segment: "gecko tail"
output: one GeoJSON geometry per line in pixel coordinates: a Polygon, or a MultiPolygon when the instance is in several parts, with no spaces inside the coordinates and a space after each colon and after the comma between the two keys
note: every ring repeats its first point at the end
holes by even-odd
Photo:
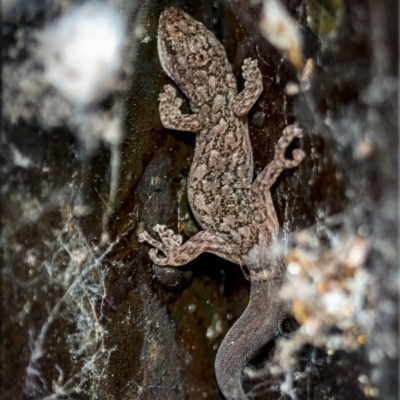
{"type": "Polygon", "coordinates": [[[282,279],[275,280],[252,282],[251,287],[249,303],[245,311],[228,332],[221,344],[216,357],[215,366],[216,378],[221,391],[227,400],[247,400],[246,396],[241,384],[241,374],[245,365],[257,352],[264,345],[276,337],[280,326],[287,314],[287,304],[279,298],[278,292],[282,284],[282,279]]]}

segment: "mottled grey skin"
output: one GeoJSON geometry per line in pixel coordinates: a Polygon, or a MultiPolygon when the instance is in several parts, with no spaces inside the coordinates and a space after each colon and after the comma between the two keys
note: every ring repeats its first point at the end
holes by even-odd
{"type": "Polygon", "coordinates": [[[182,237],[160,224],[153,228],[158,235],[160,241],[154,239],[146,231],[140,235],[139,241],[146,241],[154,247],[149,254],[155,264],[167,266],[183,266],[203,252],[212,253],[230,261],[248,267],[251,283],[251,293],[248,307],[223,340],[216,358],[216,376],[221,390],[227,399],[246,399],[241,384],[240,376],[244,365],[262,346],[274,337],[286,313],[286,305],[275,296],[279,289],[285,269],[284,263],[271,254],[270,248],[277,238],[279,227],[269,189],[284,168],[295,168],[306,155],[299,149],[292,151],[293,160],[287,160],[284,155],[286,148],[295,137],[302,137],[302,131],[293,125],[286,128],[276,146],[274,159],[253,182],[253,166],[252,151],[248,131],[247,115],[262,91],[262,77],[255,61],[245,60],[243,66],[244,90],[238,94],[235,78],[223,47],[206,27],[182,11],[174,8],[167,8],[160,17],[158,36],[158,51],[163,69],[172,78],[189,100],[193,114],[180,114],[182,100],[176,97],[176,91],[170,84],[164,87],[165,92],[160,94],[160,118],[165,128],[197,132],[195,153],[188,180],[188,197],[193,214],[203,230],[182,245],[182,237]]]}

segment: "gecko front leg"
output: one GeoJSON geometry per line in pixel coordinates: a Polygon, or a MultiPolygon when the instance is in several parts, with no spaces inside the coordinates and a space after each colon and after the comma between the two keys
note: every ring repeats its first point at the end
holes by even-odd
{"type": "Polygon", "coordinates": [[[302,138],[302,130],[293,124],[284,129],[283,135],[279,140],[275,147],[275,151],[274,158],[256,178],[252,185],[254,220],[258,223],[260,231],[264,232],[264,235],[269,236],[269,235],[276,236],[279,230],[279,225],[271,196],[270,189],[284,169],[297,167],[304,158],[305,154],[302,150],[296,149],[292,151],[292,160],[286,158],[285,155],[287,148],[294,138],[302,138]]]}
{"type": "Polygon", "coordinates": [[[290,125],[285,128],[281,137],[275,147],[275,151],[274,158],[257,177],[253,183],[252,189],[257,193],[267,192],[274,183],[283,170],[297,167],[305,157],[305,153],[299,149],[294,149],[292,152],[292,160],[286,158],[285,153],[291,142],[296,138],[302,138],[303,134],[301,129],[295,125],[290,125]]]}
{"type": "Polygon", "coordinates": [[[169,85],[164,85],[164,93],[160,93],[159,98],[160,102],[159,107],[160,118],[164,128],[182,131],[197,132],[201,131],[201,124],[197,114],[181,114],[180,107],[182,104],[182,99],[176,96],[176,89],[169,85]]]}
{"type": "Polygon", "coordinates": [[[211,253],[237,264],[241,262],[237,252],[233,247],[225,242],[221,237],[212,234],[206,231],[201,231],[194,236],[182,245],[182,236],[174,234],[172,230],[168,229],[163,225],[156,225],[153,229],[158,235],[161,241],[156,240],[145,231],[139,235],[139,242],[147,242],[154,247],[149,253],[151,259],[156,265],[182,266],[190,262],[202,253],[206,252],[211,253]],[[165,257],[158,257],[158,251],[164,252],[165,257]]]}
{"type": "Polygon", "coordinates": [[[260,71],[257,65],[257,61],[249,58],[245,60],[242,67],[243,73],[243,77],[245,80],[245,87],[243,91],[238,94],[235,98],[233,102],[233,109],[234,113],[238,116],[246,116],[260,95],[263,89],[262,82],[262,76],[260,71]]]}

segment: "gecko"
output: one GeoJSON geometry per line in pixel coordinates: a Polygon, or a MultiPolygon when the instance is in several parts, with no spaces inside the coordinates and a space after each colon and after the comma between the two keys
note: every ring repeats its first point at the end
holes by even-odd
{"type": "Polygon", "coordinates": [[[275,147],[273,160],[253,180],[253,159],[248,127],[248,114],[263,90],[262,77],[256,60],[246,59],[243,66],[244,89],[238,94],[236,79],[223,46],[205,26],[180,9],[170,7],[160,15],[157,42],[159,59],[164,70],[188,99],[192,114],[183,114],[180,109],[182,101],[173,85],[166,85],[159,97],[159,112],[162,125],[168,129],[196,133],[194,155],[187,182],[188,199],[193,214],[202,229],[183,244],[182,237],[160,223],[153,227],[157,240],[145,230],[139,236],[139,241],[150,244],[149,258],[158,266],[178,267],[185,265],[202,253],[208,252],[239,265],[246,270],[250,284],[250,297],[246,310],[230,329],[219,347],[215,362],[215,375],[220,389],[227,400],[243,400],[247,399],[241,383],[242,370],[259,349],[277,335],[280,326],[287,314],[287,304],[280,299],[278,294],[286,269],[283,260],[270,250],[277,241],[279,224],[272,200],[270,188],[284,169],[297,167],[306,155],[301,149],[293,149],[290,159],[284,154],[294,138],[303,138],[302,130],[296,125],[287,126],[275,147]]]}

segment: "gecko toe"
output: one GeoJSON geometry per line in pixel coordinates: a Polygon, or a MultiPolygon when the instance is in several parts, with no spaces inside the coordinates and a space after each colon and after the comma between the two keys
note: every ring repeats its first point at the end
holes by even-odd
{"type": "Polygon", "coordinates": [[[152,249],[151,251],[150,249],[149,255],[150,259],[157,265],[163,266],[161,265],[167,265],[169,260],[168,257],[158,257],[158,253],[156,249],[152,249]]]}
{"type": "Polygon", "coordinates": [[[305,157],[306,156],[305,152],[300,149],[295,149],[292,151],[292,155],[293,159],[294,160],[298,163],[302,161],[305,157]]]}
{"type": "Polygon", "coordinates": [[[140,234],[139,235],[138,239],[140,243],[147,242],[151,244],[152,244],[153,241],[156,241],[147,233],[149,232],[145,231],[140,234]]]}
{"type": "Polygon", "coordinates": [[[157,258],[158,259],[157,255],[158,257],[158,250],[154,248],[149,251],[149,256],[152,261],[156,263],[157,258]]]}
{"type": "Polygon", "coordinates": [[[175,99],[176,95],[176,91],[174,87],[170,85],[165,85],[164,88],[164,90],[168,99],[175,99]]]}
{"type": "Polygon", "coordinates": [[[294,137],[301,138],[303,137],[303,133],[302,129],[301,129],[297,127],[294,130],[293,135],[294,137]]]}
{"type": "Polygon", "coordinates": [[[166,228],[166,226],[164,225],[158,224],[153,227],[153,231],[154,231],[160,235],[160,234],[162,235],[166,228]]]}
{"type": "Polygon", "coordinates": [[[179,246],[181,245],[183,240],[182,236],[177,234],[178,235],[174,235],[173,238],[174,242],[179,246]]]}
{"type": "Polygon", "coordinates": [[[145,235],[147,232],[145,231],[138,235],[138,240],[141,244],[142,243],[145,241],[145,235]]]}
{"type": "Polygon", "coordinates": [[[173,239],[175,235],[173,230],[169,229],[166,229],[164,232],[165,237],[169,239],[173,239]]]}
{"type": "Polygon", "coordinates": [[[303,137],[303,133],[302,129],[295,125],[288,125],[283,131],[283,136],[289,139],[297,137],[297,138],[301,138],[303,137]]]}
{"type": "Polygon", "coordinates": [[[178,98],[175,98],[173,105],[173,107],[179,109],[181,107],[183,100],[181,98],[177,97],[178,98]]]}

